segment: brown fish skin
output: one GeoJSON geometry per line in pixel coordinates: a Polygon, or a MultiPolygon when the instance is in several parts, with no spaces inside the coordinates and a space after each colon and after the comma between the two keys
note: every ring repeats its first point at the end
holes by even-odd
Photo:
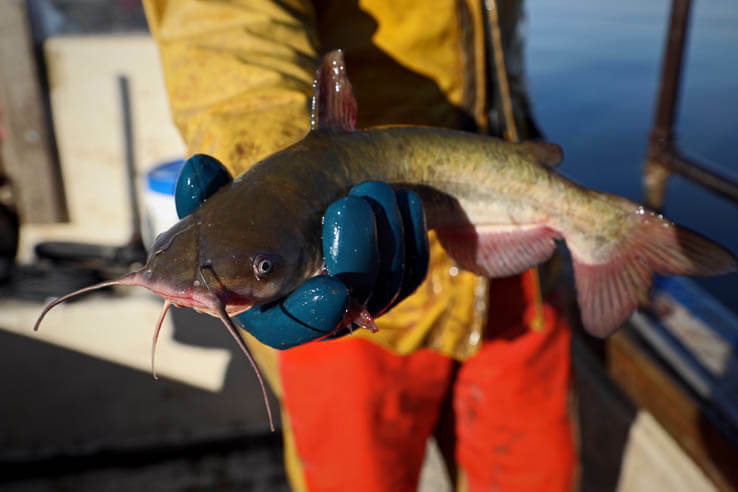
{"type": "Polygon", "coordinates": [[[416,189],[423,201],[429,227],[437,230],[445,247],[461,267],[492,278],[516,274],[547,259],[553,253],[555,239],[564,238],[572,254],[584,324],[593,334],[606,335],[613,331],[646,299],[652,272],[710,276],[735,271],[737,263],[731,253],[698,235],[681,228],[623,198],[590,190],[571,182],[535,160],[530,141],[524,145],[464,132],[431,128],[389,127],[351,132],[313,131],[299,142],[267,158],[210,198],[201,208],[176,226],[176,232],[162,234],[157,243],[162,252],[150,260],[144,272],[147,282],[162,286],[158,293],[176,292],[195,298],[208,297],[196,281],[198,265],[209,264],[221,284],[215,288],[230,315],[242,311],[253,305],[282,297],[322,268],[321,218],[328,205],[345,194],[351,186],[371,179],[416,189]],[[254,277],[252,261],[260,255],[269,255],[276,267],[268,279],[254,277]]]}

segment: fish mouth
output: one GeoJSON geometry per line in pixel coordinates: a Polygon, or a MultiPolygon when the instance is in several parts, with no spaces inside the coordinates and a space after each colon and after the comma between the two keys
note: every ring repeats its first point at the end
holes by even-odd
{"type": "Polygon", "coordinates": [[[198,312],[208,314],[215,317],[219,317],[219,306],[223,306],[228,316],[236,316],[261,303],[250,294],[239,294],[231,292],[213,292],[209,290],[191,287],[185,289],[173,290],[170,286],[154,284],[144,286],[158,296],[169,302],[176,307],[186,307],[191,308],[198,312]]]}

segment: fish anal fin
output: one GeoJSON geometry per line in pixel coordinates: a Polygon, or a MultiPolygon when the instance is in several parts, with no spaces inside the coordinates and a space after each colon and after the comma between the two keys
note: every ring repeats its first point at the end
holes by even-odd
{"type": "Polygon", "coordinates": [[[559,167],[563,159],[563,149],[558,145],[553,143],[541,141],[526,141],[518,144],[524,153],[540,164],[553,168],[559,167]]]}
{"type": "Polygon", "coordinates": [[[617,255],[610,262],[602,264],[589,264],[578,261],[573,255],[573,263],[576,281],[577,295],[583,325],[588,332],[599,337],[609,336],[621,326],[639,306],[647,303],[653,270],[637,256],[617,255]]]}
{"type": "Polygon", "coordinates": [[[560,237],[556,231],[548,227],[539,225],[501,226],[484,225],[475,227],[471,225],[464,227],[437,229],[437,234],[444,248],[462,269],[491,278],[511,276],[522,272],[547,260],[556,248],[555,240],[560,237]]]}
{"type": "Polygon", "coordinates": [[[346,69],[342,50],[335,50],[329,52],[323,57],[315,78],[313,86],[313,92],[311,122],[311,130],[318,130],[344,132],[351,132],[355,130],[357,110],[357,104],[346,69]]]}
{"type": "Polygon", "coordinates": [[[617,330],[639,306],[647,304],[653,273],[702,276],[723,274],[736,271],[736,259],[730,252],[698,234],[676,225],[658,215],[640,208],[636,212],[634,227],[607,256],[594,263],[585,261],[572,250],[572,255],[579,306],[584,327],[595,336],[605,337],[617,330]]]}

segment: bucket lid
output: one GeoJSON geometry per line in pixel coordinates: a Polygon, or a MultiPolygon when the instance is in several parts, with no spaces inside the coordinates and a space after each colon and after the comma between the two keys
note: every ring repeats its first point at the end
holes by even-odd
{"type": "Polygon", "coordinates": [[[150,190],[163,194],[174,195],[176,181],[180,171],[184,163],[184,159],[178,159],[158,165],[147,173],[147,183],[150,190]]]}

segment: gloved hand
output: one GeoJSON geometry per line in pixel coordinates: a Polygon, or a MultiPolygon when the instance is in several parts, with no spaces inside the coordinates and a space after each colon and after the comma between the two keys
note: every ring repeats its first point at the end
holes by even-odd
{"type": "MultiPolygon", "coordinates": [[[[283,299],[254,307],[233,318],[237,323],[263,343],[278,349],[286,349],[318,339],[340,336],[358,326],[374,328],[373,317],[380,315],[413,292],[423,280],[427,272],[429,255],[426,226],[420,198],[414,192],[404,189],[396,191],[383,182],[364,182],[352,188],[347,196],[331,204],[325,212],[323,228],[323,248],[327,273],[309,279],[283,299]]],[[[175,193],[177,212],[180,218],[190,214],[220,188],[233,180],[220,162],[210,156],[199,154],[191,157],[185,162],[177,181],[175,193]]]]}

